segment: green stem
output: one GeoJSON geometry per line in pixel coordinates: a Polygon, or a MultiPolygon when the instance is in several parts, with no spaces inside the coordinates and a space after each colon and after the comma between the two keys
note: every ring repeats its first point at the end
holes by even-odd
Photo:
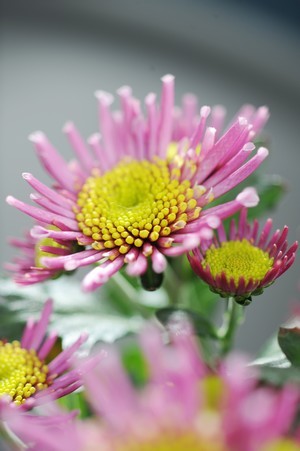
{"type": "Polygon", "coordinates": [[[150,312],[148,308],[144,306],[139,302],[137,290],[128,282],[120,272],[118,272],[110,279],[110,283],[115,285],[122,294],[122,302],[127,305],[132,309],[133,308],[138,312],[144,317],[149,317],[150,312]]]}
{"type": "Polygon", "coordinates": [[[180,280],[178,275],[172,267],[171,264],[168,264],[164,274],[164,286],[168,294],[169,300],[169,304],[174,307],[176,307],[179,305],[181,296],[180,297],[181,291],[181,280],[180,280]]]}
{"type": "Polygon", "coordinates": [[[6,425],[6,424],[2,422],[0,426],[0,448],[1,446],[1,439],[3,439],[5,444],[9,445],[9,450],[14,451],[24,451],[27,447],[23,444],[19,438],[12,433],[6,425]]]}
{"type": "Polygon", "coordinates": [[[218,332],[218,336],[220,341],[221,349],[221,355],[225,355],[232,349],[234,341],[235,333],[238,326],[243,320],[243,311],[244,313],[243,307],[236,302],[232,296],[227,299],[227,307],[223,319],[223,324],[218,332]]]}

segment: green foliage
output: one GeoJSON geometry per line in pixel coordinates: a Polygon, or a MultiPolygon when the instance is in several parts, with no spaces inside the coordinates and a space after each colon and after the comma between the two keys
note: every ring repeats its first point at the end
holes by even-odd
{"type": "Polygon", "coordinates": [[[285,327],[281,327],[278,334],[278,342],[281,349],[293,366],[300,368],[300,327],[289,328],[285,327]]]}
{"type": "Polygon", "coordinates": [[[83,390],[77,390],[77,391],[58,399],[57,401],[60,405],[61,406],[68,411],[72,411],[77,410],[78,412],[78,417],[83,419],[92,416],[92,412],[87,401],[86,396],[83,390]]]}
{"type": "Polygon", "coordinates": [[[205,317],[194,311],[187,309],[170,307],[166,307],[157,311],[156,315],[159,321],[166,327],[170,321],[171,323],[177,319],[181,319],[184,315],[191,323],[193,327],[194,331],[198,336],[203,337],[217,338],[216,332],[213,326],[205,317]]]}
{"type": "Polygon", "coordinates": [[[90,335],[85,349],[89,349],[99,341],[113,342],[131,332],[137,331],[143,323],[143,319],[133,306],[125,303],[124,298],[115,296],[112,303],[105,290],[99,290],[92,294],[82,293],[79,282],[75,278],[61,277],[60,279],[43,283],[43,284],[25,287],[20,287],[10,280],[2,278],[0,285],[0,325],[1,337],[10,340],[20,338],[23,328],[29,316],[38,317],[47,298],[52,298],[54,302],[54,312],[51,318],[50,329],[56,330],[61,337],[63,348],[77,339],[80,334],[85,331],[90,335]],[[125,305],[128,312],[124,315],[125,305]]]}
{"type": "Polygon", "coordinates": [[[281,386],[290,383],[295,383],[300,384],[300,370],[298,366],[293,363],[298,362],[300,351],[300,347],[296,345],[297,339],[295,341],[291,334],[283,332],[281,327],[278,336],[274,335],[264,347],[257,358],[251,363],[259,369],[262,382],[274,385],[281,386]],[[292,360],[288,359],[285,352],[292,356],[292,360]],[[285,351],[284,353],[281,346],[283,342],[285,351]]]}
{"type": "Polygon", "coordinates": [[[122,361],[123,365],[133,384],[137,387],[141,387],[145,385],[148,379],[149,375],[149,371],[147,362],[144,355],[142,351],[135,341],[130,344],[130,345],[125,347],[122,352],[122,361]]]}

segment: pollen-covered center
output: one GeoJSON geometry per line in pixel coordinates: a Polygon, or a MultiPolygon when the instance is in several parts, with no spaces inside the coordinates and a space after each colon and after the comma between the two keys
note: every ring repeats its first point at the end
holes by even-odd
{"type": "Polygon", "coordinates": [[[184,227],[188,221],[199,217],[200,211],[192,189],[188,180],[179,181],[180,171],[176,170],[171,171],[167,161],[157,159],[152,162],[148,161],[123,160],[114,168],[103,175],[88,178],[78,195],[76,211],[76,217],[80,229],[84,235],[92,238],[93,242],[92,246],[97,250],[118,248],[119,253],[126,254],[132,246],[141,248],[145,241],[155,242],[161,237],[167,237],[174,231],[184,227]]]}
{"type": "Polygon", "coordinates": [[[0,397],[4,395],[9,395],[18,406],[23,403],[38,390],[42,390],[48,386],[47,381],[48,367],[37,356],[35,351],[22,348],[19,341],[14,341],[11,343],[6,343],[0,340],[0,397]]]}
{"type": "Polygon", "coordinates": [[[211,246],[206,252],[202,265],[205,269],[208,265],[212,276],[216,277],[224,272],[228,281],[232,278],[237,285],[239,280],[242,276],[247,284],[251,278],[254,281],[262,281],[267,272],[272,268],[273,262],[273,258],[270,258],[268,253],[253,245],[248,240],[244,239],[240,241],[234,241],[222,242],[219,248],[211,246]]]}
{"type": "Polygon", "coordinates": [[[189,432],[182,434],[175,431],[172,434],[168,433],[162,434],[153,440],[149,439],[142,442],[138,440],[137,442],[133,441],[128,443],[122,443],[122,445],[116,447],[116,451],[153,451],[151,450],[167,451],[226,451],[226,449],[216,437],[211,438],[202,437],[195,432],[189,432]]]}
{"type": "MultiPolygon", "coordinates": [[[[48,252],[42,250],[43,247],[50,247],[54,248],[67,249],[64,245],[59,243],[53,239],[48,237],[46,237],[39,240],[38,241],[35,246],[35,266],[39,268],[44,268],[44,265],[41,264],[41,259],[44,257],[53,257],[56,255],[55,254],[48,252]]],[[[53,226],[49,226],[48,229],[51,230],[59,230],[57,227],[53,226]]]]}

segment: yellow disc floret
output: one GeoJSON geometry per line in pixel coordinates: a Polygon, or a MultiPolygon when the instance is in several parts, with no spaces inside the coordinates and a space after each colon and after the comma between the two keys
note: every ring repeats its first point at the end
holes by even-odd
{"type": "Polygon", "coordinates": [[[93,176],[88,178],[78,195],[77,204],[75,211],[79,227],[82,233],[93,240],[92,247],[98,250],[117,248],[120,254],[126,254],[133,247],[141,248],[146,241],[154,243],[161,237],[167,237],[174,231],[184,227],[188,221],[199,217],[200,212],[194,192],[188,180],[180,181],[180,169],[171,170],[167,161],[156,159],[152,162],[144,160],[140,161],[124,159],[114,168],[101,176],[93,176]]]}
{"type": "Polygon", "coordinates": [[[209,266],[211,274],[214,278],[224,272],[228,281],[232,278],[237,285],[242,276],[247,284],[251,278],[254,281],[262,281],[267,272],[272,268],[273,262],[273,258],[270,258],[268,253],[253,245],[248,240],[244,239],[240,241],[230,241],[222,242],[220,246],[216,248],[213,244],[206,252],[205,257],[202,262],[204,269],[209,266]]]}
{"type": "Polygon", "coordinates": [[[14,341],[11,343],[6,343],[0,340],[0,397],[4,395],[9,395],[17,405],[23,404],[25,401],[37,391],[45,388],[48,386],[47,381],[48,367],[37,356],[35,351],[22,348],[19,341],[14,341]]]}
{"type": "MultiPolygon", "coordinates": [[[[41,264],[41,258],[46,257],[54,257],[55,255],[49,252],[46,252],[42,250],[41,251],[41,247],[47,247],[60,248],[65,249],[66,247],[53,239],[48,237],[46,237],[41,239],[36,243],[35,248],[35,263],[36,267],[43,268],[45,267],[41,264]]],[[[49,226],[48,229],[51,230],[59,230],[57,227],[53,226],[49,226]]]]}
{"type": "MultiPolygon", "coordinates": [[[[211,434],[212,424],[207,423],[207,431],[196,431],[186,432],[182,434],[178,431],[174,431],[171,433],[160,433],[157,438],[141,441],[123,442],[120,446],[116,445],[116,451],[151,451],[153,450],[162,451],[224,451],[228,450],[221,442],[220,437],[217,437],[215,433],[211,434]],[[205,437],[205,435],[209,436],[210,434],[214,437],[205,437]]],[[[208,418],[202,421],[208,420],[211,421],[212,417],[208,418]]],[[[144,430],[144,435],[147,435],[144,430]]]]}

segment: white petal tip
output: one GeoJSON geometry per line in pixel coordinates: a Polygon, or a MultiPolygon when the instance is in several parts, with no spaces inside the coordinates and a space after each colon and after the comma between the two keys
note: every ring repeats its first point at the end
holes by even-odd
{"type": "Polygon", "coordinates": [[[62,129],[62,130],[64,133],[68,133],[72,130],[74,129],[74,123],[71,121],[67,121],[64,125],[62,129]]]}
{"type": "Polygon", "coordinates": [[[72,271],[78,268],[79,265],[78,264],[75,260],[71,260],[67,262],[64,265],[64,269],[67,271],[72,271]]]}
{"type": "Polygon", "coordinates": [[[259,110],[260,114],[264,116],[265,117],[269,117],[270,113],[269,112],[269,108],[266,106],[264,105],[260,107],[259,110]]]}
{"type": "Polygon", "coordinates": [[[211,215],[213,216],[208,216],[207,219],[207,225],[212,228],[216,228],[219,227],[220,223],[221,222],[219,217],[215,215],[211,215]]]}
{"type": "Polygon", "coordinates": [[[32,174],[30,173],[25,172],[23,173],[22,174],[22,178],[25,180],[30,180],[32,178],[32,174]]]}
{"type": "Polygon", "coordinates": [[[95,133],[89,137],[87,141],[89,145],[90,144],[91,145],[99,143],[101,140],[101,135],[99,133],[95,133]]]}
{"type": "Polygon", "coordinates": [[[254,150],[255,148],[255,147],[254,143],[250,142],[249,142],[244,145],[242,150],[248,152],[250,152],[254,150]]]}
{"type": "Polygon", "coordinates": [[[167,83],[172,83],[174,81],[175,77],[175,76],[171,74],[167,74],[165,75],[161,78],[162,82],[167,83]]]}
{"type": "Polygon", "coordinates": [[[105,91],[99,90],[98,89],[95,93],[96,98],[102,103],[107,106],[108,106],[112,104],[114,100],[114,96],[110,93],[105,91]]]}
{"type": "Polygon", "coordinates": [[[212,238],[213,236],[213,232],[211,228],[205,227],[201,230],[201,233],[200,238],[203,240],[208,240],[212,238]]]}
{"type": "Polygon", "coordinates": [[[30,197],[30,199],[35,201],[36,200],[41,199],[41,196],[39,194],[35,193],[31,193],[29,197],[30,197]]]}
{"type": "MultiPolygon", "coordinates": [[[[191,250],[195,248],[200,244],[200,240],[199,236],[193,235],[195,236],[191,236],[185,239],[183,245],[184,243],[184,248],[187,250],[191,250]]],[[[202,231],[205,229],[202,229],[201,232],[202,235],[202,231]]]]}
{"type": "Polygon", "coordinates": [[[146,95],[145,100],[146,105],[147,105],[155,103],[156,99],[156,94],[152,92],[146,95]]]}
{"type": "Polygon", "coordinates": [[[265,158],[269,155],[269,153],[268,149],[264,147],[260,147],[257,152],[257,153],[260,157],[265,158]]]}
{"type": "Polygon", "coordinates": [[[210,107],[205,105],[206,106],[202,106],[200,110],[200,116],[204,118],[207,118],[209,115],[211,111],[211,108],[210,107]]]}
{"type": "Polygon", "coordinates": [[[122,97],[127,97],[131,96],[132,92],[132,90],[130,86],[124,85],[122,86],[117,90],[117,94],[122,97]]]}
{"type": "Polygon", "coordinates": [[[7,196],[6,199],[6,201],[9,205],[14,206],[15,202],[15,198],[12,196],[7,196]]]}
{"type": "Polygon", "coordinates": [[[248,122],[246,118],[244,117],[239,117],[238,119],[239,125],[244,126],[248,124],[248,122]]]}
{"type": "Polygon", "coordinates": [[[254,187],[246,187],[236,198],[236,200],[242,205],[247,208],[254,207],[258,204],[259,200],[259,197],[254,187]]]}
{"type": "Polygon", "coordinates": [[[45,138],[45,134],[41,131],[37,131],[32,133],[28,136],[29,141],[34,142],[32,143],[37,143],[43,141],[45,138]]]}

